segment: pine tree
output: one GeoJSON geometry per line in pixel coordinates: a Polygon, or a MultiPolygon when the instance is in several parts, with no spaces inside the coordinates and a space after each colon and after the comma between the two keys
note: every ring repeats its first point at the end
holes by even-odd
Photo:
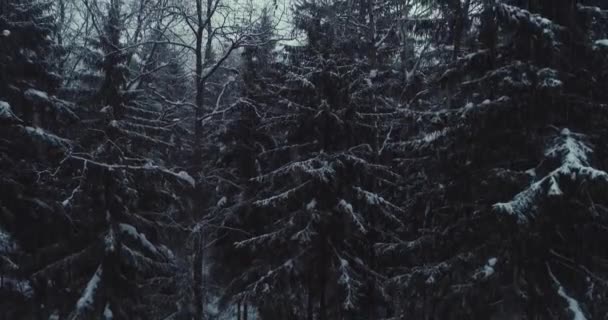
{"type": "Polygon", "coordinates": [[[137,92],[129,91],[127,65],[129,53],[121,44],[121,35],[124,31],[121,0],[110,1],[99,43],[104,58],[99,66],[103,79],[90,106],[96,110],[92,115],[97,126],[92,134],[81,139],[81,145],[87,152],[86,156],[72,156],[82,167],[83,175],[65,204],[73,214],[87,213],[90,218],[82,226],[88,236],[81,241],[83,247],[77,256],[87,260],[78,260],[73,257],[66,257],[44,269],[44,274],[54,272],[58,266],[70,267],[80,271],[87,281],[80,286],[81,295],[69,317],[75,319],[110,313],[119,318],[132,318],[139,314],[149,317],[169,316],[175,308],[171,300],[184,299],[177,289],[185,274],[185,269],[178,269],[179,260],[165,245],[179,240],[180,226],[178,221],[183,221],[186,208],[176,194],[194,186],[194,180],[183,170],[165,168],[172,151],[178,148],[173,118],[163,113],[164,109],[152,100],[138,98],[137,92]]]}
{"type": "Polygon", "coordinates": [[[603,267],[589,256],[605,256],[594,244],[604,238],[602,211],[606,179],[602,157],[605,138],[601,123],[605,122],[602,107],[606,98],[594,81],[604,78],[600,46],[596,44],[604,27],[597,27],[605,20],[602,8],[589,6],[577,1],[514,1],[509,3],[484,1],[482,11],[473,16],[480,24],[471,26],[470,33],[478,37],[479,45],[463,46],[456,59],[444,65],[437,78],[437,93],[419,101],[419,110],[409,109],[405,115],[418,123],[418,136],[392,146],[396,152],[406,154],[412,199],[408,211],[419,227],[414,234],[401,236],[411,241],[394,246],[402,260],[395,261],[399,266],[390,280],[410,302],[400,302],[401,314],[422,318],[470,317],[479,318],[499,317],[548,318],[557,316],[594,319],[605,317],[606,311],[601,302],[605,293],[603,267]]]}
{"type": "Polygon", "coordinates": [[[379,280],[381,264],[375,258],[375,244],[389,237],[401,224],[401,209],[387,199],[399,176],[390,169],[382,149],[390,126],[373,119],[386,110],[376,107],[368,97],[385,89],[374,85],[379,72],[371,67],[382,60],[383,56],[351,50],[353,44],[365,46],[354,37],[342,37],[349,29],[335,14],[347,4],[338,1],[326,4],[301,3],[297,11],[298,27],[305,31],[309,45],[288,48],[288,60],[274,63],[272,68],[279,71],[261,77],[263,83],[252,80],[244,86],[251,86],[252,115],[257,114],[258,124],[247,122],[272,139],[257,145],[263,148],[255,158],[261,169],[254,169],[252,161],[245,161],[257,175],[250,180],[249,192],[240,194],[241,211],[237,211],[238,228],[245,231],[235,245],[233,259],[250,262],[239,277],[234,278],[228,290],[235,301],[243,300],[254,304],[261,317],[325,319],[362,316],[374,318],[388,311],[387,298],[379,280]]]}
{"type": "Polygon", "coordinates": [[[273,93],[268,85],[275,72],[271,69],[276,60],[274,53],[275,44],[272,21],[269,9],[264,7],[248,41],[251,45],[245,47],[240,57],[240,78],[235,86],[239,89],[237,101],[229,102],[229,111],[214,117],[223,119],[218,139],[219,147],[217,160],[213,165],[218,179],[215,194],[217,198],[210,211],[210,223],[217,228],[209,228],[213,238],[217,240],[210,257],[211,262],[210,273],[220,288],[218,295],[222,298],[220,303],[225,309],[227,302],[235,302],[238,318],[247,313],[249,301],[240,298],[232,299],[234,292],[222,290],[229,286],[230,282],[241,275],[243,266],[252,262],[253,258],[246,250],[234,247],[234,243],[245,239],[246,229],[257,228],[259,222],[256,218],[256,211],[251,204],[251,199],[258,185],[252,179],[260,173],[258,154],[267,146],[271,145],[271,138],[261,128],[261,115],[272,102],[273,93]]]}
{"type": "Polygon", "coordinates": [[[131,319],[140,316],[157,318],[171,315],[181,294],[177,289],[186,271],[177,267],[180,261],[164,244],[176,244],[182,231],[178,221],[184,220],[184,202],[175,195],[192,187],[193,179],[182,170],[166,168],[163,160],[175,143],[170,141],[174,132],[164,127],[173,125],[173,118],[166,118],[159,112],[130,105],[133,97],[125,94],[126,77],[123,52],[121,48],[120,1],[112,1],[108,9],[104,32],[100,37],[104,55],[99,66],[103,79],[95,95],[99,99],[86,101],[90,105],[78,107],[52,96],[61,83],[45,60],[55,48],[49,35],[53,30],[52,17],[47,16],[51,4],[34,1],[25,3],[9,1],[2,9],[0,24],[3,30],[1,60],[3,83],[1,100],[3,125],[2,165],[16,170],[2,175],[2,279],[3,302],[11,303],[8,316],[15,318],[50,317],[83,318],[112,317],[122,319],[131,319]],[[28,149],[22,147],[24,141],[33,142],[36,148],[28,149]],[[159,145],[168,147],[156,155],[154,149],[159,145]],[[49,130],[60,130],[67,138],[57,136],[49,130]],[[141,141],[148,142],[143,148],[141,141]]]}
{"type": "Polygon", "coordinates": [[[58,99],[53,95],[61,82],[49,58],[61,51],[52,41],[50,36],[54,29],[53,17],[49,14],[52,3],[41,1],[2,1],[0,5],[0,112],[1,119],[0,164],[4,169],[1,175],[0,219],[1,241],[0,294],[4,315],[13,318],[29,318],[44,308],[38,290],[40,284],[29,277],[38,266],[36,258],[39,249],[49,242],[60,237],[67,220],[53,201],[56,194],[61,192],[61,181],[49,171],[72,146],[73,142],[63,137],[70,132],[67,128],[79,121],[70,103],[58,99]]]}

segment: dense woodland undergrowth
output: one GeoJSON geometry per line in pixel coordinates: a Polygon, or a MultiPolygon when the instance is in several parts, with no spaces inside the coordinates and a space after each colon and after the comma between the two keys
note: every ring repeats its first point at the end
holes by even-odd
{"type": "Polygon", "coordinates": [[[292,3],[265,3],[211,0],[0,0],[0,319],[278,319],[282,320],[383,319],[608,319],[608,1],[596,0],[299,0],[292,3]]]}

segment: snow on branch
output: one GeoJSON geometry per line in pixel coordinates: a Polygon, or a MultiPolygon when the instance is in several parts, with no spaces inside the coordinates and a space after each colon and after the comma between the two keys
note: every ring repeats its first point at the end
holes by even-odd
{"type": "Polygon", "coordinates": [[[42,269],[35,272],[32,276],[32,278],[37,279],[41,279],[50,278],[57,273],[66,272],[66,270],[71,270],[72,267],[77,264],[87,263],[87,261],[91,261],[98,251],[99,246],[95,244],[85,248],[81,250],[49,264],[42,269]]]}
{"type": "Polygon", "coordinates": [[[154,272],[154,274],[159,275],[159,274],[168,275],[174,274],[176,268],[174,264],[166,262],[158,261],[152,259],[146,256],[135,250],[134,250],[123,244],[121,247],[120,253],[123,259],[138,270],[143,271],[147,271],[154,272]]]}
{"type": "Polygon", "coordinates": [[[544,68],[537,71],[538,83],[538,87],[542,88],[555,89],[561,88],[563,86],[563,82],[559,78],[558,72],[556,70],[549,68],[544,68]]]}
{"type": "Polygon", "coordinates": [[[310,243],[312,239],[317,233],[313,228],[311,222],[308,222],[305,228],[293,234],[291,238],[290,239],[304,244],[309,243],[310,243]]]}
{"type": "Polygon", "coordinates": [[[40,106],[49,107],[55,110],[59,114],[64,117],[71,120],[77,120],[80,118],[72,110],[70,103],[66,101],[58,99],[55,97],[50,97],[46,92],[38,90],[32,88],[25,91],[24,94],[25,99],[34,104],[40,106]]]}
{"type": "MultiPolygon", "coordinates": [[[[401,208],[386,200],[381,196],[375,193],[370,192],[363,189],[357,186],[352,187],[357,193],[359,197],[361,197],[366,200],[366,203],[373,206],[378,205],[380,205],[388,207],[393,209],[396,211],[403,211],[401,208]]],[[[396,217],[392,217],[395,218],[396,220],[396,217]]]]}
{"type": "Polygon", "coordinates": [[[253,237],[242,241],[237,242],[233,243],[236,248],[240,248],[248,246],[255,247],[261,244],[268,243],[279,240],[283,240],[283,235],[286,229],[282,228],[281,229],[268,233],[253,237]]]}
{"type": "Polygon", "coordinates": [[[570,175],[575,178],[577,172],[591,179],[598,179],[596,178],[608,179],[608,174],[603,171],[595,169],[590,166],[589,156],[593,153],[592,147],[584,142],[585,135],[572,132],[566,128],[561,131],[561,135],[555,139],[554,145],[549,148],[545,154],[547,157],[555,159],[556,158],[561,159],[563,164],[559,169],[561,174],[570,175]]]}
{"type": "Polygon", "coordinates": [[[308,79],[304,76],[295,73],[291,71],[289,71],[287,75],[287,81],[289,81],[299,83],[305,87],[312,89],[314,89],[315,85],[308,79]]]}
{"type": "MultiPolygon", "coordinates": [[[[168,122],[163,123],[155,125],[146,124],[138,123],[135,121],[121,120],[117,120],[117,123],[120,128],[132,132],[151,133],[159,135],[166,134],[170,134],[171,130],[167,128],[168,122]]],[[[163,122],[158,120],[148,120],[151,121],[156,121],[163,122]]]]}
{"type": "Polygon", "coordinates": [[[256,181],[263,182],[292,173],[298,173],[307,175],[320,181],[327,182],[336,174],[335,170],[331,164],[326,160],[321,160],[318,156],[313,158],[301,161],[292,162],[266,174],[253,178],[256,181]]]}
{"type": "Polygon", "coordinates": [[[310,143],[296,144],[284,146],[272,149],[266,150],[260,153],[261,154],[258,155],[263,156],[276,153],[278,152],[282,152],[295,149],[304,148],[317,145],[319,143],[315,142],[310,143]]]}
{"type": "Polygon", "coordinates": [[[470,253],[461,253],[448,260],[433,264],[421,266],[417,266],[409,270],[405,273],[394,277],[390,279],[390,282],[401,285],[407,288],[411,285],[413,281],[424,281],[425,284],[430,285],[434,284],[443,276],[449,272],[459,263],[469,261],[474,256],[470,253]]]}
{"type": "Polygon", "coordinates": [[[588,6],[578,3],[577,6],[578,11],[582,13],[600,18],[607,19],[608,19],[608,10],[603,10],[599,7],[595,6],[588,6]]]}
{"type": "Polygon", "coordinates": [[[44,143],[48,145],[62,149],[68,149],[72,145],[71,141],[60,137],[51,133],[50,133],[39,127],[34,127],[24,126],[23,129],[26,134],[36,140],[44,143]]]}
{"type": "Polygon", "coordinates": [[[529,186],[514,197],[511,201],[503,203],[498,203],[493,206],[498,212],[516,216],[518,222],[523,223],[528,222],[528,218],[534,215],[534,211],[538,202],[546,196],[560,196],[564,194],[559,186],[559,181],[563,179],[592,181],[597,180],[608,182],[608,174],[604,171],[596,169],[590,166],[589,158],[593,152],[592,147],[585,142],[585,135],[571,132],[568,128],[564,128],[558,136],[553,139],[552,143],[545,152],[545,156],[549,159],[561,162],[560,166],[529,186]]]}
{"type": "Polygon", "coordinates": [[[94,274],[90,279],[81,296],[76,305],[78,315],[88,309],[93,309],[94,297],[96,293],[99,288],[102,278],[102,266],[100,265],[97,269],[94,274]]]}
{"type": "Polygon", "coordinates": [[[497,203],[492,207],[499,212],[516,216],[516,217],[520,223],[524,223],[528,222],[528,216],[534,208],[534,206],[542,196],[543,189],[542,185],[545,180],[543,179],[532,184],[526,189],[515,196],[511,201],[503,203],[497,203]]]}
{"type": "Polygon", "coordinates": [[[14,270],[19,269],[19,266],[10,259],[6,254],[10,254],[15,252],[18,248],[17,244],[9,233],[0,228],[0,270],[14,270]]]}
{"type": "Polygon", "coordinates": [[[273,207],[289,199],[296,193],[301,190],[308,185],[312,181],[308,180],[300,185],[285,191],[279,194],[260,200],[255,201],[253,204],[259,207],[273,207]]]}
{"type": "Polygon", "coordinates": [[[352,187],[356,192],[359,198],[365,200],[368,205],[373,206],[379,206],[383,208],[381,212],[384,216],[402,226],[402,221],[390,212],[390,211],[403,212],[404,210],[396,205],[386,200],[381,196],[375,193],[364,190],[357,186],[352,187]],[[389,211],[384,209],[391,209],[389,211]]]}
{"type": "Polygon", "coordinates": [[[355,278],[355,273],[348,261],[336,253],[336,256],[340,264],[338,268],[339,276],[338,280],[338,284],[343,287],[345,291],[345,295],[344,299],[343,306],[345,310],[354,310],[357,303],[357,293],[362,284],[360,281],[355,278]]]}
{"type": "Polygon", "coordinates": [[[3,276],[0,282],[0,290],[15,293],[21,296],[29,299],[34,296],[34,291],[31,284],[29,280],[18,279],[16,278],[3,276]]]}
{"type": "Polygon", "coordinates": [[[193,177],[188,174],[187,172],[183,171],[176,172],[168,169],[161,166],[155,165],[151,163],[147,163],[142,166],[131,165],[113,164],[104,163],[74,155],[70,155],[69,158],[76,160],[83,161],[88,164],[96,166],[105,168],[109,170],[119,170],[121,169],[128,170],[157,171],[170,176],[178,180],[186,183],[195,188],[196,183],[193,177]]]}
{"type": "Polygon", "coordinates": [[[344,213],[345,213],[351,218],[353,222],[359,229],[362,233],[366,233],[368,231],[367,230],[364,225],[364,221],[362,216],[358,213],[354,211],[352,205],[344,200],[345,199],[341,199],[338,203],[337,205],[337,209],[344,213]]]}
{"type": "Polygon", "coordinates": [[[280,278],[280,276],[285,274],[294,270],[294,265],[297,260],[303,253],[301,253],[295,257],[286,260],[285,262],[274,268],[269,270],[266,274],[262,276],[252,283],[248,285],[245,289],[245,291],[237,295],[237,298],[252,298],[262,296],[269,294],[272,290],[272,286],[276,285],[280,278]]]}
{"type": "Polygon", "coordinates": [[[521,8],[503,3],[497,3],[497,9],[498,17],[508,22],[517,26],[528,30],[535,34],[548,38],[554,45],[557,44],[555,32],[564,28],[548,19],[538,14],[533,14],[526,10],[521,8]]]}
{"type": "Polygon", "coordinates": [[[24,92],[24,94],[25,98],[29,101],[33,102],[48,103],[50,102],[50,99],[47,93],[39,90],[33,89],[29,89],[24,92]]]}
{"type": "Polygon", "coordinates": [[[402,241],[391,243],[378,243],[374,245],[376,251],[382,254],[390,254],[396,252],[402,253],[407,252],[418,249],[424,246],[433,242],[433,236],[429,235],[424,235],[414,240],[408,241],[402,241]]]}
{"type": "Polygon", "coordinates": [[[4,101],[0,100],[0,121],[4,122],[15,123],[22,123],[22,120],[15,115],[12,111],[10,104],[4,101]]]}
{"type": "Polygon", "coordinates": [[[356,166],[362,167],[363,169],[368,170],[375,173],[382,173],[395,179],[402,178],[399,174],[391,170],[391,168],[387,166],[378,164],[371,163],[364,159],[355,155],[348,153],[341,153],[336,156],[339,160],[349,162],[356,166]]]}
{"type": "Polygon", "coordinates": [[[152,144],[153,145],[158,145],[163,146],[169,148],[173,148],[177,147],[174,144],[166,142],[144,134],[134,131],[128,130],[121,126],[117,120],[112,120],[109,125],[114,128],[126,136],[133,139],[152,144]]]}
{"type": "Polygon", "coordinates": [[[9,233],[0,228],[0,253],[10,253],[16,250],[17,249],[17,245],[14,241],[9,233]]]}
{"type": "Polygon", "coordinates": [[[608,48],[608,39],[599,39],[594,42],[595,47],[598,48],[608,48]]]}
{"type": "Polygon", "coordinates": [[[587,320],[580,306],[578,301],[568,295],[560,282],[555,276],[552,271],[549,265],[547,264],[548,273],[556,287],[559,288],[557,292],[559,296],[565,299],[568,304],[568,308],[572,316],[572,320],[587,320]]]}
{"type": "Polygon", "coordinates": [[[477,280],[484,280],[492,276],[495,272],[495,268],[498,261],[498,259],[494,257],[490,257],[484,266],[478,270],[473,274],[473,278],[477,280]]]}
{"type": "Polygon", "coordinates": [[[123,234],[127,235],[138,242],[144,248],[155,255],[162,257],[164,256],[159,249],[157,249],[155,245],[150,242],[144,234],[139,232],[135,227],[129,224],[124,223],[120,223],[119,228],[123,234]]]}
{"type": "Polygon", "coordinates": [[[450,135],[456,129],[453,127],[447,127],[440,130],[437,130],[426,133],[424,133],[418,138],[388,144],[391,149],[404,151],[405,150],[421,150],[429,148],[433,146],[435,142],[443,140],[443,138],[449,137],[450,135]]]}
{"type": "Polygon", "coordinates": [[[107,303],[104,309],[103,316],[104,316],[104,320],[112,320],[113,318],[113,313],[110,307],[109,303],[107,303]]]}

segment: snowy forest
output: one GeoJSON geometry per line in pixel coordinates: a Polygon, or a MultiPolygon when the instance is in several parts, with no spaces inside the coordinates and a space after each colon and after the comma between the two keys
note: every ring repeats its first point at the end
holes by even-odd
{"type": "Polygon", "coordinates": [[[73,320],[82,319],[187,320],[608,320],[608,0],[0,0],[0,320],[73,320]]]}

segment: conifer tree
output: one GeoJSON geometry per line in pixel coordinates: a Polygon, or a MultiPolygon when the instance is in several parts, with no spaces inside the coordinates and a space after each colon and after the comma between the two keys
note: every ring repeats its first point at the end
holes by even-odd
{"type": "Polygon", "coordinates": [[[0,136],[0,164],[3,169],[0,178],[1,195],[0,200],[0,227],[1,233],[0,296],[2,313],[9,318],[28,318],[44,309],[38,288],[40,284],[29,277],[38,266],[37,257],[39,249],[51,241],[60,238],[68,220],[57,207],[54,198],[62,190],[61,181],[49,171],[72,146],[72,142],[64,137],[69,133],[69,128],[79,120],[72,105],[53,96],[61,82],[50,59],[61,51],[52,41],[50,36],[54,29],[54,19],[49,13],[52,3],[43,1],[11,1],[0,2],[0,136]]]}
{"type": "Polygon", "coordinates": [[[121,48],[120,1],[112,1],[108,8],[104,31],[100,38],[105,54],[99,67],[104,77],[93,104],[76,106],[53,96],[60,83],[47,57],[53,57],[52,51],[56,49],[49,35],[54,27],[49,3],[37,1],[19,2],[2,2],[0,22],[3,32],[1,53],[2,82],[2,167],[14,167],[14,171],[2,175],[2,293],[6,298],[8,316],[13,318],[58,317],[73,319],[107,317],[118,319],[131,319],[137,316],[162,317],[172,314],[181,295],[176,289],[183,273],[177,266],[179,262],[171,250],[162,244],[178,241],[178,237],[167,237],[181,229],[177,221],[183,219],[184,203],[175,194],[193,186],[193,179],[180,169],[169,169],[154,160],[152,145],[171,145],[152,134],[164,135],[162,126],[172,121],[161,118],[161,113],[130,107],[124,91],[126,82],[121,48]],[[131,124],[134,111],[139,113],[142,122],[151,115],[155,126],[131,124]],[[136,147],[142,140],[150,143],[147,148],[136,147]],[[32,142],[35,148],[23,148],[23,142],[32,142]]]}
{"type": "Polygon", "coordinates": [[[481,11],[471,14],[471,18],[480,22],[469,31],[479,40],[456,53],[457,59],[444,65],[437,74],[437,93],[421,100],[427,107],[407,110],[405,117],[416,120],[419,136],[393,144],[393,151],[407,155],[411,197],[408,213],[419,227],[414,234],[401,236],[409,241],[387,247],[386,254],[397,254],[404,260],[395,260],[396,271],[389,282],[399,288],[407,302],[399,301],[399,316],[412,315],[419,318],[474,317],[494,317],[547,318],[556,316],[580,319],[603,318],[606,311],[599,302],[604,293],[603,266],[589,256],[601,257],[605,255],[593,244],[606,236],[601,230],[603,200],[600,195],[605,189],[605,164],[602,159],[605,138],[601,127],[605,97],[594,82],[603,78],[600,39],[606,36],[596,33],[600,24],[605,23],[604,9],[578,1],[484,1],[481,11]]]}
{"type": "MultiPolygon", "coordinates": [[[[367,60],[368,55],[348,50],[352,38],[339,38],[348,28],[334,13],[346,3],[340,2],[321,4],[302,2],[297,10],[298,27],[305,31],[309,45],[288,48],[288,60],[275,62],[271,68],[276,70],[259,79],[261,72],[245,74],[251,79],[244,84],[250,91],[252,115],[258,123],[246,122],[271,139],[258,144],[262,149],[254,158],[259,167],[255,168],[251,160],[245,161],[256,175],[248,183],[248,192],[241,193],[242,211],[237,211],[238,227],[245,231],[237,236],[243,240],[235,242],[235,260],[248,261],[249,266],[234,278],[227,290],[236,301],[244,300],[253,304],[263,319],[275,316],[298,319],[328,319],[361,315],[375,317],[387,312],[386,296],[378,281],[380,264],[375,261],[373,244],[391,236],[392,232],[401,225],[401,209],[386,199],[398,176],[381,159],[388,126],[377,122],[365,123],[379,112],[365,95],[382,88],[373,86],[378,70],[370,70],[370,65],[382,59],[367,60]],[[356,60],[365,56],[363,63],[356,60]]],[[[245,68],[253,69],[255,52],[246,52],[245,68]]]]}

